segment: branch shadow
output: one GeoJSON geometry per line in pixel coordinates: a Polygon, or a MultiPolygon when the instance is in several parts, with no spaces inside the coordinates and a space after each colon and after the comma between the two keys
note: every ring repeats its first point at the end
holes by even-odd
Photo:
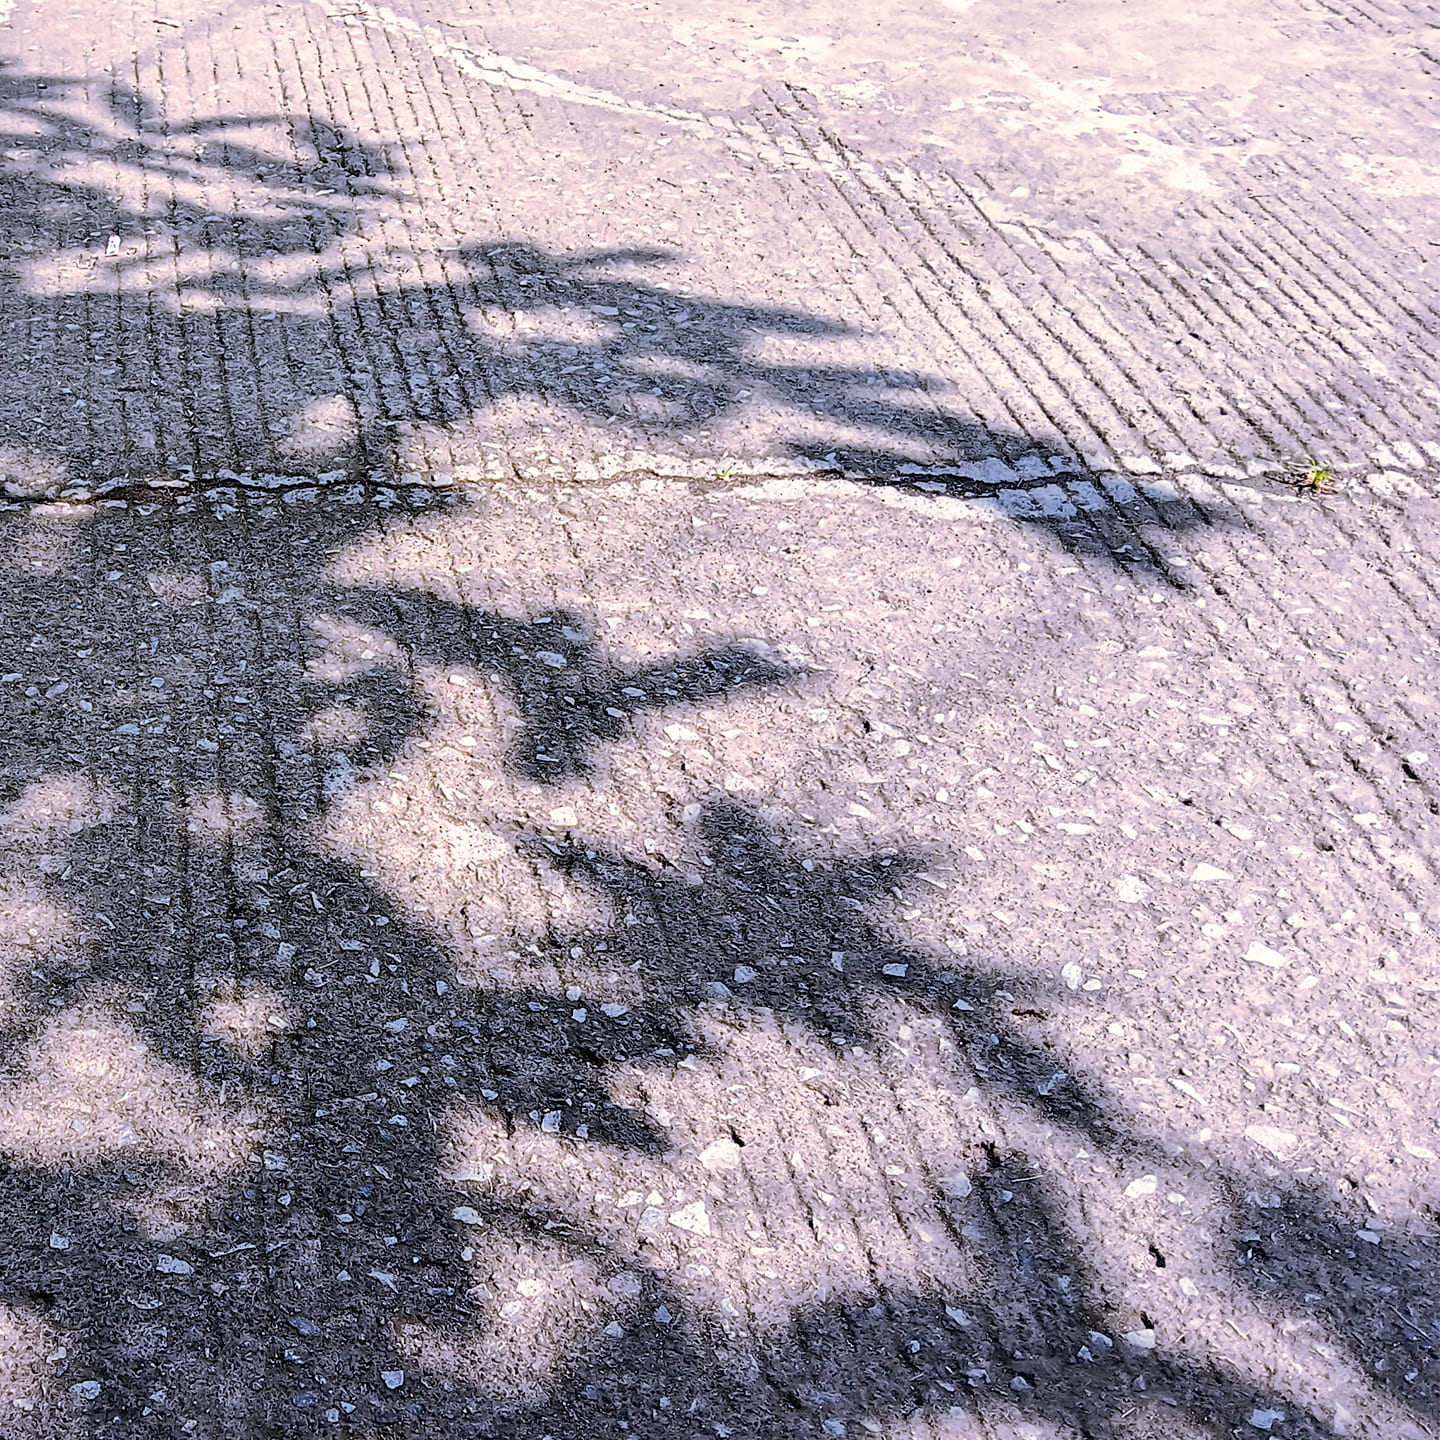
{"type": "Polygon", "coordinates": [[[412,599],[353,591],[336,597],[336,612],[357,623],[379,626],[418,658],[448,666],[465,666],[502,675],[525,724],[512,745],[509,762],[517,774],[546,783],[556,783],[588,772],[586,753],[597,743],[620,739],[631,717],[677,704],[713,700],[797,678],[798,671],[754,645],[730,644],[660,665],[621,667],[607,660],[598,649],[585,618],[561,608],[531,623],[427,597],[412,599]]]}
{"type": "MultiPolygon", "coordinates": [[[[398,423],[455,424],[507,395],[549,396],[594,419],[635,418],[620,397],[643,381],[671,408],[640,427],[653,438],[740,406],[746,389],[878,436],[860,467],[900,484],[946,485],[900,474],[912,441],[940,448],[961,493],[1020,496],[1007,513],[1124,565],[1135,526],[1204,527],[1216,516],[1101,494],[1105,484],[960,418],[858,392],[885,386],[923,397],[930,382],[847,367],[788,368],[754,358],[759,335],[842,336],[844,327],[803,313],[723,303],[604,272],[665,259],[658,251],[557,258],[525,244],[470,247],[451,286],[397,285],[306,312],[316,293],[353,294],[357,277],[323,258],[355,223],[355,204],[387,201],[398,174],[385,152],[322,120],[285,118],[300,159],[245,138],[274,117],[223,118],[175,128],[137,93],[115,88],[104,125],[63,110],[67,82],[6,75],[5,237],[37,260],[0,280],[0,302],[40,336],[35,366],[0,373],[0,429],[11,493],[69,492],[84,509],[4,511],[14,565],[0,604],[17,681],[3,681],[4,1122],[9,1159],[0,1180],[4,1324],[59,1339],[47,1383],[16,1398],[15,1434],[303,1435],[339,1423],[360,1435],[693,1434],[698,1415],[736,1435],[810,1435],[820,1425],[949,1409],[1040,1416],[1088,1435],[1118,1434],[1140,1404],[1208,1433],[1255,1408],[1286,1409],[1289,1435],[1334,1433],[1256,1384],[1102,1335],[1085,1249],[1048,1186],[1012,1183],[1022,1157],[990,1154],[965,1216],[936,1195],[975,1266],[973,1287],[954,1295],[879,1284],[792,1306],[779,1326],[748,1333],[663,1276],[662,1256],[527,1190],[454,1174],[451,1132],[474,1125],[500,1149],[538,1142],[582,1163],[665,1165],[675,1137],[617,1081],[621,1072],[675,1078],[713,1053],[702,1019],[723,1013],[744,1033],[766,1013],[844,1057],[883,1040],[881,1015],[893,1001],[944,1021],[962,1081],[1118,1156],[1161,1153],[1116,1100],[1027,1035],[1014,1016],[1025,976],[941,966],[890,937],[870,915],[912,861],[867,856],[813,869],[734,802],[702,805],[695,834],[714,864],[706,884],[581,841],[515,836],[516,858],[602,898],[619,918],[601,931],[506,936],[554,976],[577,947],[636,977],[635,1004],[579,1004],[557,985],[463,974],[458,938],[316,844],[313,820],[335,810],[337,759],[380,768],[432,723],[420,686],[389,670],[318,688],[305,674],[295,636],[319,606],[387,633],[410,660],[501,674],[523,719],[506,772],[543,786],[578,776],[635,714],[801,680],[775,657],[739,643],[640,667],[611,660],[574,612],[520,620],[404,593],[335,589],[322,575],[328,554],[383,526],[398,500],[382,486],[294,505],[234,484],[162,503],[138,484],[277,467],[289,493],[319,473],[394,475],[398,423]],[[174,281],[173,311],[148,298],[149,252],[125,247],[154,217],[53,168],[84,151],[90,164],[167,174],[179,193],[229,176],[259,190],[233,213],[174,199],[164,221],[211,258],[174,281]],[[594,1276],[593,1310],[570,1308],[554,1342],[532,1333],[507,1357],[473,1338],[514,1333],[496,1274],[520,1243],[594,1276]],[[548,314],[569,306],[597,317],[598,339],[500,344],[469,325],[469,308],[548,314]],[[355,420],[300,463],[277,446],[275,429],[333,395],[355,420]],[[344,752],[306,729],[337,698],[352,701],[366,728],[344,752]],[[58,254],[79,272],[115,259],[104,292],[53,281],[58,254]],[[394,339],[402,315],[429,325],[423,365],[394,339]],[[321,257],[301,283],[274,277],[295,256],[321,257]],[[98,475],[138,483],[96,503],[98,475]],[[688,370],[657,379],[657,357],[688,370]]],[[[1358,1362],[1373,1336],[1355,1329],[1350,1295],[1381,1283],[1418,1316],[1427,1256],[1343,1247],[1344,1217],[1296,1197],[1278,1287],[1236,1258],[1238,1281],[1287,1305],[1312,1277],[1358,1362]]],[[[1422,1357],[1409,1330],[1384,1338],[1394,1374],[1422,1357]]],[[[1434,1418],[1433,1393],[1393,1386],[1395,1398],[1434,1418]]]]}
{"type": "Polygon", "coordinates": [[[782,417],[775,453],[924,493],[971,497],[1077,553],[1183,590],[1186,581],[1165,559],[1165,535],[1228,525],[1223,514],[1164,489],[1098,474],[1020,433],[1000,433],[950,409],[939,377],[852,365],[783,363],[762,358],[768,341],[841,342],[857,338],[851,325],[795,309],[740,304],[670,289],[657,276],[678,255],[651,247],[559,256],[522,242],[464,243],[445,253],[443,282],[405,278],[415,256],[359,259],[350,243],[372,218],[403,205],[402,171],[388,152],[322,117],[254,115],[171,122],[137,91],[113,84],[98,115],[85,120],[74,81],[26,76],[0,72],[1,240],[19,262],[0,278],[0,306],[16,318],[17,363],[0,373],[0,441],[12,485],[29,494],[82,492],[114,482],[244,478],[278,487],[405,471],[399,441],[413,431],[455,432],[510,398],[537,401],[590,426],[613,427],[618,446],[662,446],[764,405],[782,417]],[[140,188],[156,196],[142,206],[123,198],[140,188]]]}

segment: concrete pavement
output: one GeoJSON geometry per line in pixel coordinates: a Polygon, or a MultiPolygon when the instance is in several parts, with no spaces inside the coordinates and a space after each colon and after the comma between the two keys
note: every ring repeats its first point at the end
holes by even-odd
{"type": "Polygon", "coordinates": [[[1434,11],[1424,7],[904,4],[873,13],[810,5],[396,9],[303,3],[13,9],[6,40],[0,461],[5,483],[0,768],[0,1435],[793,1437],[1428,1436],[1440,1433],[1436,1314],[1436,659],[1434,11]]]}

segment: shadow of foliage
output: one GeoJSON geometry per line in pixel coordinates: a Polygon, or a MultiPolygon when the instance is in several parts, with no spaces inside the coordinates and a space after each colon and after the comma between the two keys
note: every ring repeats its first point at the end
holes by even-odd
{"type": "Polygon", "coordinates": [[[397,444],[411,432],[468,425],[507,397],[531,397],[593,425],[615,427],[616,448],[662,446],[762,404],[795,424],[772,443],[777,453],[923,491],[969,496],[1125,571],[1185,588],[1165,556],[1165,535],[1227,523],[1202,505],[1108,475],[1096,476],[1018,434],[999,433],[949,409],[938,377],[851,365],[783,364],[760,358],[768,337],[854,338],[848,324],[795,309],[749,305],[669,289],[653,274],[679,257],[652,247],[558,256],[522,242],[466,243],[446,252],[443,283],[414,280],[415,256],[360,261],[344,246],[372,216],[403,205],[403,173],[388,151],[319,116],[266,114],[171,122],[142,93],[113,84],[100,116],[87,119],[74,81],[0,73],[0,238],[15,261],[0,277],[0,310],[10,317],[14,360],[0,375],[0,459],[28,494],[83,489],[118,478],[176,483],[195,477],[266,476],[276,486],[405,470],[397,444]]]}
{"type": "MultiPolygon", "coordinates": [[[[408,911],[367,872],[316,850],[314,822],[334,810],[336,750],[310,728],[323,706],[347,698],[366,722],[348,763],[380,767],[425,733],[432,712],[414,678],[383,666],[326,688],[307,675],[298,635],[319,605],[386,632],[408,660],[499,673],[524,721],[507,769],[540,785],[578,775],[633,714],[803,680],[773,657],[739,643],[638,667],[611,660],[576,613],[512,619],[408,593],[339,591],[322,575],[330,553],[383,526],[402,501],[382,487],[293,504],[233,487],[164,504],[137,489],[80,515],[6,510],[11,576],[0,600],[8,659],[0,753],[6,906],[53,926],[6,942],[10,984],[0,1041],[12,1132],[0,1187],[0,1303],[64,1341],[52,1381],[7,1423],[16,1435],[300,1436],[334,1424],[355,1435],[458,1436],[581,1434],[796,1436],[949,1409],[1042,1417],[1089,1436],[1226,1432],[1263,1404],[1289,1413],[1279,1435],[1332,1433],[1258,1385],[1172,1353],[1103,1345],[1084,1244],[1024,1157],[990,1153],[963,1214],[940,1198],[976,1268],[974,1289],[956,1297],[885,1285],[794,1303],[783,1323],[758,1335],[727,1323],[585,1220],[519,1187],[501,1192],[453,1174],[445,1138],[462,1121],[505,1141],[542,1139],[568,1156],[668,1158],[667,1127],[616,1084],[621,1069],[676,1079],[708,1056],[701,1011],[723,1012],[743,1031],[767,1014],[821,1039],[839,1063],[881,1038],[876,1017],[892,999],[944,1020],[963,1082],[1117,1155],[1146,1156],[1156,1144],[1111,1096],[1026,1034],[1014,1016],[1024,977],[945,967],[890,937],[874,914],[909,862],[879,856],[814,867],[733,802],[702,806],[696,834],[714,863],[705,883],[575,840],[516,835],[517,859],[606,898],[619,918],[601,931],[504,936],[543,978],[580,945],[633,974],[641,998],[609,1014],[548,983],[485,975],[437,916],[408,911]],[[444,1366],[420,1342],[465,1352],[505,1314],[493,1270],[515,1242],[591,1267],[609,1308],[567,1308],[552,1348],[444,1366]],[[129,1075],[133,1124],[55,1110],[44,1097],[70,1042],[89,1079],[129,1075]],[[203,577],[192,594],[165,589],[172,575],[203,577]],[[49,534],[51,559],[23,560],[49,534]]],[[[357,424],[310,466],[394,473],[399,423],[452,424],[511,394],[544,395],[605,421],[641,383],[674,407],[649,435],[739,406],[745,389],[879,435],[864,464],[882,475],[917,437],[965,464],[1030,455],[1028,442],[861,390],[927,391],[928,381],[836,367],[785,368],[753,358],[759,335],[840,335],[830,320],[684,295],[604,271],[664,259],[645,252],[562,258],[514,243],[461,251],[453,284],[364,287],[326,257],[364,202],[384,202],[398,178],[387,154],[326,121],[286,117],[298,159],[246,140],[269,116],[172,125],[141,96],[116,87],[104,124],[63,108],[68,83],[11,74],[0,85],[11,156],[0,169],[0,235],[35,267],[0,277],[0,308],[24,320],[33,364],[0,369],[0,430],[14,484],[80,488],[103,475],[158,480],[278,465],[275,433],[319,397],[342,395],[357,424]],[[471,308],[546,312],[568,304],[614,324],[588,345],[490,340],[464,319],[471,308]],[[142,284],[151,259],[134,237],[163,218],[176,254],[207,253],[166,309],[142,284]],[[79,153],[112,175],[149,170],[175,182],[163,217],[120,204],[118,187],[60,172],[79,153]],[[40,286],[44,265],[100,266],[108,234],[122,238],[109,287],[40,286]],[[228,176],[259,195],[223,213],[182,196],[228,176]],[[293,288],[267,262],[297,255],[316,261],[293,288]],[[656,356],[686,363],[688,378],[655,378],[656,356]]],[[[1383,1283],[1413,1321],[1382,1336],[1393,1372],[1419,1360],[1425,1255],[1350,1246],[1334,1209],[1298,1201],[1265,1234],[1287,1277],[1272,1285],[1253,1244],[1235,1258],[1237,1280],[1279,1306],[1313,1284],[1358,1356],[1376,1336],[1355,1326],[1348,1297],[1383,1283]]],[[[1048,463],[1014,491],[1032,496],[1036,525],[1125,561],[1079,490],[1048,463]]],[[[1183,529],[1214,517],[1134,499],[1142,522],[1183,529]]],[[[1394,1392],[1433,1417],[1432,1389],[1394,1392]]]]}

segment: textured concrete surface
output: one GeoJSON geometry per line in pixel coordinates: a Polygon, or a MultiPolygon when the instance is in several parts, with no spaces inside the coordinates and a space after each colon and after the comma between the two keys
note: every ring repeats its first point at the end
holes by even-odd
{"type": "Polygon", "coordinates": [[[2,40],[0,519],[0,1436],[855,1437],[937,1440],[1440,1436],[1437,602],[1433,102],[1440,27],[1431,8],[934,4],[429,10],[303,3],[12,9],[2,40]]]}

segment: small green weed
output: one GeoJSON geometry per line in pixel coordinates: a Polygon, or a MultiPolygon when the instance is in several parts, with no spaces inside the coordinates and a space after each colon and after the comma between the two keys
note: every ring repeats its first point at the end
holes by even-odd
{"type": "Polygon", "coordinates": [[[1287,467],[1290,477],[1299,488],[1318,494],[1335,494],[1338,489],[1338,476],[1333,466],[1310,453],[1306,453],[1287,467]]]}

